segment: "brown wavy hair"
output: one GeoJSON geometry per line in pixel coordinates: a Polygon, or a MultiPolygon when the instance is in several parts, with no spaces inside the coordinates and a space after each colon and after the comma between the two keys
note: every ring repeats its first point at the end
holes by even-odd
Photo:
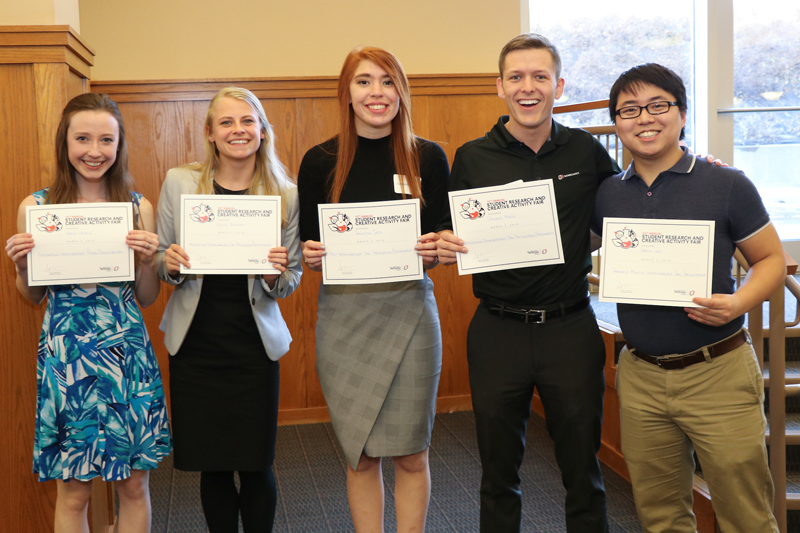
{"type": "Polygon", "coordinates": [[[285,199],[291,180],[285,167],[279,159],[276,152],[274,131],[258,98],[249,90],[237,87],[228,87],[220,90],[211,101],[206,115],[204,136],[205,160],[201,163],[192,163],[184,167],[200,172],[197,194],[214,194],[213,177],[220,164],[219,152],[215,144],[209,140],[208,136],[213,126],[213,113],[218,103],[225,97],[243,101],[249,104],[259,119],[261,130],[264,136],[256,153],[254,174],[247,194],[279,195],[285,200],[281,202],[282,218],[282,228],[288,223],[288,203],[285,199]]]}
{"type": "Polygon", "coordinates": [[[76,203],[78,198],[78,188],[75,173],[77,172],[70,162],[67,144],[67,135],[71,120],[76,113],[84,111],[105,112],[109,114],[117,121],[119,129],[119,139],[116,160],[104,175],[109,202],[132,202],[131,193],[135,188],[135,183],[128,169],[128,152],[123,119],[118,106],[107,94],[95,93],[87,93],[76,96],[69,101],[62,112],[55,139],[56,159],[56,173],[47,193],[46,204],[76,203]]]}
{"type": "Polygon", "coordinates": [[[350,100],[350,85],[360,62],[366,60],[371,61],[387,72],[390,77],[399,97],[399,111],[392,121],[391,142],[393,148],[395,168],[398,175],[405,176],[413,198],[420,198],[422,204],[419,152],[418,142],[414,134],[411,116],[411,98],[408,80],[401,64],[395,56],[384,49],[373,47],[363,47],[352,50],[346,58],[340,73],[337,92],[340,114],[340,130],[337,136],[337,158],[336,165],[331,177],[330,203],[338,203],[348,175],[352,166],[357,146],[357,135],[354,113],[350,100]]]}

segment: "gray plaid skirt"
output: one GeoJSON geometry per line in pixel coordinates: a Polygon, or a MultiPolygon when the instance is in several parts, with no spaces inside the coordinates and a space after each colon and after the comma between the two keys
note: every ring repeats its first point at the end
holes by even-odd
{"type": "Polygon", "coordinates": [[[322,285],[320,289],[316,334],[317,370],[334,429],[349,465],[355,470],[362,452],[370,457],[384,457],[406,455],[422,451],[429,446],[436,405],[436,396],[441,369],[442,345],[438,311],[433,293],[433,283],[426,275],[424,280],[405,282],[364,285],[322,285]]]}

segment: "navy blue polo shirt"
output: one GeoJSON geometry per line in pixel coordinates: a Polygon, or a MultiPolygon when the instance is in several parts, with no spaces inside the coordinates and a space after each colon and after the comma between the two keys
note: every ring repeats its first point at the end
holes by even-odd
{"type": "MultiPolygon", "coordinates": [[[[567,127],[553,121],[551,135],[537,153],[511,135],[505,127],[509,116],[502,116],[493,129],[482,138],[468,142],[457,150],[451,172],[450,191],[502,185],[519,180],[526,182],[552,178],[565,260],[565,264],[530,267],[476,274],[472,275],[474,296],[526,307],[544,306],[575,300],[586,296],[588,289],[586,275],[591,269],[589,242],[589,223],[597,189],[602,180],[617,173],[620,169],[599,141],[586,131],[567,127]]],[[[449,208],[436,230],[453,229],[449,208]]]]}
{"type": "MultiPolygon", "coordinates": [[[[769,216],[753,183],[739,169],[716,166],[694,156],[684,148],[684,154],[672,168],[659,174],[649,188],[636,172],[634,163],[624,172],[605,181],[598,191],[594,214],[591,223],[592,231],[599,235],[602,230],[602,218],[607,217],[699,220],[715,220],[715,230],[712,294],[733,294],[735,283],[731,274],[733,254],[737,243],[747,240],[770,224],[769,216]]],[[[617,304],[620,326],[627,341],[642,352],[656,356],[685,353],[719,341],[736,333],[743,325],[744,317],[740,317],[723,326],[716,327],[702,324],[690,319],[682,307],[617,304]]]]}

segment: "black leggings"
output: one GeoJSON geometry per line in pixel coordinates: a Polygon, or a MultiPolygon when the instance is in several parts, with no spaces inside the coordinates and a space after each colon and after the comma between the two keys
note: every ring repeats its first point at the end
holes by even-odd
{"type": "Polygon", "coordinates": [[[200,492],[203,510],[210,533],[238,533],[238,519],[241,511],[243,529],[245,533],[268,533],[272,531],[275,514],[277,490],[273,472],[270,468],[263,471],[239,472],[240,488],[237,493],[233,471],[201,472],[200,492]]]}

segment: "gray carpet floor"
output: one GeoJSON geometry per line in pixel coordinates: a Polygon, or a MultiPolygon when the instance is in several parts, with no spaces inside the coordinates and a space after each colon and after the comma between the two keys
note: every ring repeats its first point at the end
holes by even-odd
{"type": "MultiPolygon", "coordinates": [[[[275,470],[279,491],[275,533],[353,532],[346,499],[344,458],[329,423],[279,427],[275,470]]],[[[426,531],[430,533],[448,532],[465,533],[478,532],[480,467],[475,436],[474,421],[471,411],[437,415],[430,452],[432,491],[426,531]]],[[[564,493],[554,456],[552,443],[539,416],[533,415],[529,425],[526,456],[521,470],[523,499],[523,532],[565,532],[563,503],[564,493]]],[[[171,459],[166,459],[151,476],[151,495],[153,507],[153,532],[206,532],[199,496],[199,474],[173,470],[171,459]]],[[[611,533],[641,533],[628,483],[608,468],[604,468],[611,533]]],[[[386,532],[394,532],[393,473],[388,461],[383,463],[387,505],[385,512],[386,532]]]]}

